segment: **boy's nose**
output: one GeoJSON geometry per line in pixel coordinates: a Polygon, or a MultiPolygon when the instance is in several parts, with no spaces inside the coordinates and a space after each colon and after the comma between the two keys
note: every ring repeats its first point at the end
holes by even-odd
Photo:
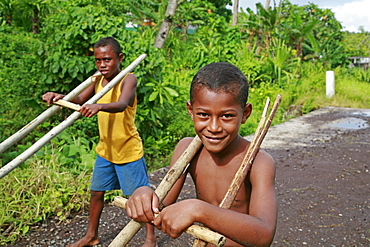
{"type": "Polygon", "coordinates": [[[208,130],[211,132],[217,132],[221,131],[221,127],[217,118],[214,119],[213,118],[208,126],[208,130]]]}

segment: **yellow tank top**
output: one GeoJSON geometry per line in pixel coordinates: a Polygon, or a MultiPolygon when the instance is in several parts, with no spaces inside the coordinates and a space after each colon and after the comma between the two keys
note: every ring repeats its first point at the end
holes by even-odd
{"type": "MultiPolygon", "coordinates": [[[[134,122],[135,118],[137,103],[137,98],[135,97],[133,106],[128,106],[123,112],[115,113],[111,113],[100,111],[98,113],[98,121],[100,140],[96,148],[97,154],[107,160],[117,164],[127,163],[135,161],[139,159],[143,156],[143,147],[142,142],[134,122]]],[[[117,102],[121,93],[121,85],[126,77],[126,76],[103,96],[97,103],[105,104],[115,102],[117,102]]],[[[103,75],[100,80],[95,85],[95,92],[98,92],[102,89],[103,75]]]]}

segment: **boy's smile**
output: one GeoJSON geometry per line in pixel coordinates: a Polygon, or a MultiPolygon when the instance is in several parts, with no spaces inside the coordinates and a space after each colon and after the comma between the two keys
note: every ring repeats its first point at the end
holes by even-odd
{"type": "Polygon", "coordinates": [[[110,45],[106,46],[98,47],[94,49],[94,54],[96,66],[97,68],[105,78],[109,81],[112,79],[119,73],[120,69],[120,64],[122,61],[123,57],[122,52],[118,57],[110,45]]]}
{"type": "Polygon", "coordinates": [[[235,98],[233,94],[224,92],[223,91],[215,92],[205,87],[201,87],[195,91],[193,105],[189,101],[187,104],[188,110],[194,123],[194,127],[197,134],[201,139],[207,150],[214,153],[218,153],[223,151],[229,147],[234,149],[233,142],[236,146],[237,142],[238,132],[241,124],[244,124],[251,112],[251,105],[247,104],[244,109],[235,98]]]}

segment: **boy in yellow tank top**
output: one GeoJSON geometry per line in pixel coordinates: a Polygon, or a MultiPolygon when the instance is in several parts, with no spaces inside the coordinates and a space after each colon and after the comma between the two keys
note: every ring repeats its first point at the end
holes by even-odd
{"type": "MultiPolygon", "coordinates": [[[[142,142],[134,122],[136,111],[137,102],[136,95],[137,79],[132,73],[128,74],[112,89],[106,94],[95,104],[83,104],[112,80],[120,71],[120,64],[124,58],[119,44],[113,37],[107,37],[99,40],[94,46],[94,54],[96,66],[102,75],[94,84],[90,86],[72,100],[72,102],[82,105],[80,112],[84,117],[91,117],[98,113],[98,121],[100,141],[96,149],[97,153],[97,157],[94,168],[91,184],[91,196],[89,214],[89,225],[85,236],[69,246],[76,247],[97,245],[99,242],[98,231],[100,216],[104,206],[104,195],[105,191],[110,190],[121,189],[124,195],[131,195],[136,188],[143,186],[149,186],[148,178],[145,161],[143,157],[143,147],[142,142]]],[[[155,246],[154,227],[147,223],[147,234],[144,246],[155,246]]],[[[50,104],[64,97],[64,95],[52,92],[47,92],[41,98],[49,104],[50,104]]]]}

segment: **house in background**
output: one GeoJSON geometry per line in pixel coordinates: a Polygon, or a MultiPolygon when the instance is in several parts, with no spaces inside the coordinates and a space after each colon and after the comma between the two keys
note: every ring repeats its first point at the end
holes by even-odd
{"type": "Polygon", "coordinates": [[[349,58],[351,62],[350,67],[360,67],[364,69],[365,70],[367,70],[369,68],[370,64],[370,57],[349,57],[349,58]]]}

